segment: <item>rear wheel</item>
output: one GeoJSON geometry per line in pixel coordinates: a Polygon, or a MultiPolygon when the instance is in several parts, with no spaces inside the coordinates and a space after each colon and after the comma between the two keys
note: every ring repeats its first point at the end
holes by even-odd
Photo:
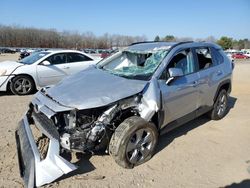
{"type": "Polygon", "coordinates": [[[219,93],[219,95],[217,97],[213,106],[213,108],[209,113],[210,118],[213,120],[219,120],[221,119],[227,114],[228,110],[228,94],[226,90],[224,89],[222,89],[219,93]]]}
{"type": "Polygon", "coordinates": [[[145,162],[149,160],[153,155],[158,139],[158,132],[155,125],[152,123],[148,122],[141,118],[136,116],[134,116],[127,119],[118,126],[113,135],[110,142],[109,147],[109,152],[116,162],[116,163],[125,168],[132,168],[145,162]]]}
{"type": "Polygon", "coordinates": [[[13,94],[18,95],[27,95],[32,93],[35,89],[35,84],[32,78],[31,78],[27,76],[21,75],[17,75],[19,76],[14,77],[11,82],[10,84],[10,88],[13,94]]]}

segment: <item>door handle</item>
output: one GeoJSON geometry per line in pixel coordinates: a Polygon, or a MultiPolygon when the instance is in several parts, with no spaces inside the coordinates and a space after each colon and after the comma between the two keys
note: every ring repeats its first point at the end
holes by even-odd
{"type": "Polygon", "coordinates": [[[71,67],[63,67],[63,69],[69,69],[71,67]]]}
{"type": "Polygon", "coordinates": [[[186,85],[189,87],[195,87],[199,85],[199,82],[198,81],[194,81],[193,83],[186,85]]]}
{"type": "Polygon", "coordinates": [[[218,70],[220,71],[217,71],[217,76],[219,76],[223,74],[222,71],[218,70]]]}

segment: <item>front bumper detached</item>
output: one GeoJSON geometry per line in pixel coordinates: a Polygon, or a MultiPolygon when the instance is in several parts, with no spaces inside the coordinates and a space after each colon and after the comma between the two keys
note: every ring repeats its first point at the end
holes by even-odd
{"type": "Polygon", "coordinates": [[[49,138],[49,144],[46,156],[43,160],[41,156],[32,132],[31,126],[35,126],[35,125],[29,123],[30,118],[26,115],[19,124],[17,129],[15,133],[16,139],[19,166],[20,174],[24,181],[26,187],[30,188],[36,186],[41,186],[45,184],[50,183],[58,178],[64,174],[68,173],[78,168],[77,167],[63,158],[59,155],[60,151],[59,140],[51,130],[43,123],[42,123],[40,119],[35,120],[36,126],[47,138],[49,138]]]}

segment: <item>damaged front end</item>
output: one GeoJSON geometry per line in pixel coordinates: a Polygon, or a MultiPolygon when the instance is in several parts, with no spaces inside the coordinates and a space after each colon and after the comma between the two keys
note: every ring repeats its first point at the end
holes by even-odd
{"type": "MultiPolygon", "coordinates": [[[[28,111],[19,125],[16,131],[16,139],[20,171],[21,176],[24,180],[26,187],[40,186],[51,182],[63,175],[77,169],[77,166],[64,159],[62,155],[63,152],[83,152],[94,153],[98,151],[106,151],[111,137],[117,126],[126,118],[135,115],[139,115],[139,104],[141,100],[141,94],[139,94],[126,98],[103,107],[81,110],[70,108],[66,111],[62,111],[67,107],[63,107],[56,112],[53,111],[49,108],[52,104],[43,101],[47,106],[42,104],[41,100],[45,98],[34,98],[28,111]]],[[[52,105],[60,105],[55,103],[52,105]]],[[[41,93],[36,95],[38,96],[42,94],[41,93]]],[[[46,100],[49,100],[48,96],[46,100]]]]}
{"type": "Polygon", "coordinates": [[[25,186],[28,187],[40,186],[49,183],[53,181],[64,174],[68,173],[76,169],[77,167],[66,160],[60,155],[60,147],[59,142],[60,142],[58,133],[54,126],[47,122],[45,118],[38,114],[28,112],[20,123],[15,133],[18,152],[18,156],[20,172],[21,177],[24,179],[25,186]],[[38,147],[38,144],[34,138],[37,132],[42,133],[40,139],[44,138],[48,141],[47,144],[47,150],[45,151],[38,147]]]}

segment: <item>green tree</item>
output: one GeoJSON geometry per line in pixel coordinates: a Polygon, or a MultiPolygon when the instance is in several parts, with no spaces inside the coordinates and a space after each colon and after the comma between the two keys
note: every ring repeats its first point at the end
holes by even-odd
{"type": "Polygon", "coordinates": [[[159,42],[160,41],[160,37],[157,35],[154,40],[155,42],[159,42]]]}
{"type": "Polygon", "coordinates": [[[233,39],[225,36],[223,36],[217,41],[217,45],[218,43],[224,50],[232,48],[233,44],[233,39]]]}
{"type": "Polygon", "coordinates": [[[166,35],[164,39],[164,41],[169,42],[176,41],[176,38],[172,35],[166,35]]]}

